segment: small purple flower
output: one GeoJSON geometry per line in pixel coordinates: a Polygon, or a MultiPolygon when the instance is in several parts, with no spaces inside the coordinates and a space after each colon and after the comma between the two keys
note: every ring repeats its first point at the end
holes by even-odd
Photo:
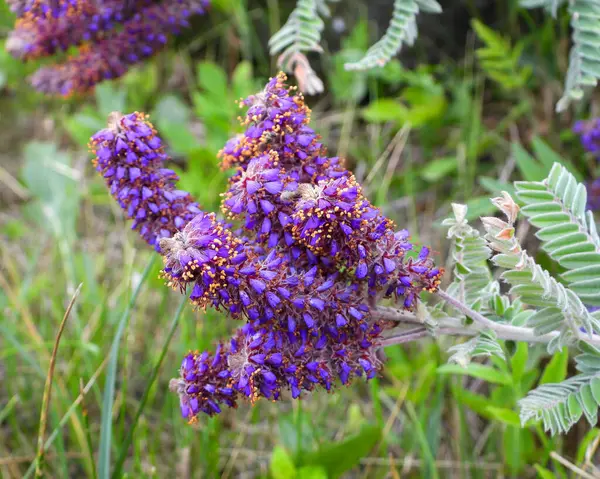
{"type": "Polygon", "coordinates": [[[175,189],[174,183],[179,179],[174,172],[164,167],[164,163],[167,159],[161,141],[153,127],[143,114],[137,112],[124,116],[118,113],[113,113],[110,119],[108,128],[100,131],[91,138],[90,149],[96,156],[94,163],[96,169],[104,178],[108,188],[128,217],[133,220],[132,229],[137,229],[144,240],[159,250],[159,239],[171,236],[181,229],[201,211],[188,193],[175,189]]]}
{"type": "Polygon", "coordinates": [[[580,120],[575,123],[573,127],[573,131],[580,136],[580,140],[582,145],[585,150],[597,157],[600,155],[600,118],[598,119],[591,119],[586,121],[580,120]]]}

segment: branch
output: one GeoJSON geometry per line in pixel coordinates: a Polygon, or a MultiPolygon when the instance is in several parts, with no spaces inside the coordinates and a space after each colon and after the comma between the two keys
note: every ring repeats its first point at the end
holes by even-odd
{"type": "MultiPolygon", "coordinates": [[[[490,320],[449,295],[444,290],[439,290],[436,294],[454,308],[474,321],[472,325],[446,325],[442,324],[436,330],[436,334],[454,336],[475,336],[484,330],[493,330],[499,339],[546,344],[561,334],[558,330],[542,335],[536,335],[533,328],[515,326],[490,320]]],[[[414,314],[387,307],[378,306],[374,312],[374,317],[406,324],[424,324],[414,314]]],[[[428,335],[420,330],[410,330],[384,339],[381,344],[384,347],[405,343],[414,339],[419,339],[428,335]]],[[[577,339],[600,348],[600,335],[592,334],[591,336],[578,332],[577,339]]]]}
{"type": "Polygon", "coordinates": [[[425,323],[418,318],[415,314],[407,311],[405,311],[391,307],[381,306],[376,306],[372,313],[373,318],[377,320],[392,321],[399,322],[407,324],[413,324],[422,325],[425,323]]]}

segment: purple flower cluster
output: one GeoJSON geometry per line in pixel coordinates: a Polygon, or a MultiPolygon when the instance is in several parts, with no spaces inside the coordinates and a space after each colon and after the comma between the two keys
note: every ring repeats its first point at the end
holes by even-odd
{"type": "Polygon", "coordinates": [[[264,91],[243,101],[250,108],[242,122],[247,128],[244,134],[230,141],[220,153],[225,168],[238,164],[238,170],[232,177],[223,202],[223,209],[230,219],[243,219],[245,228],[256,236],[256,240],[271,248],[278,245],[290,249],[295,257],[307,258],[310,263],[336,270],[343,270],[355,280],[366,280],[371,295],[400,296],[406,308],[413,308],[421,290],[436,290],[442,272],[434,266],[427,248],[423,248],[417,257],[407,258],[407,252],[413,248],[405,231],[395,232],[395,225],[369,202],[353,175],[340,165],[338,158],[329,158],[317,135],[309,126],[310,114],[302,96],[286,86],[284,73],[269,81],[264,91]]]}
{"type": "Polygon", "coordinates": [[[191,420],[201,411],[213,414],[220,410],[219,404],[235,404],[236,397],[242,395],[254,401],[260,397],[278,399],[283,390],[289,390],[295,399],[302,390],[311,391],[317,386],[330,390],[336,378],[346,385],[353,376],[375,377],[379,363],[374,355],[385,325],[372,319],[360,285],[342,281],[337,273],[327,274],[315,266],[308,269],[295,267],[278,248],[261,254],[236,238],[230,230],[212,214],[201,213],[173,237],[159,240],[165,263],[164,274],[172,288],[190,292],[190,300],[199,307],[209,306],[228,312],[231,317],[246,320],[245,326],[239,329],[229,347],[221,350],[225,357],[215,380],[213,371],[206,369],[207,353],[186,356],[175,389],[180,395],[182,414],[191,420]],[[223,397],[223,387],[228,391],[227,397],[223,397]],[[222,378],[230,378],[224,387],[222,378]]]}
{"type": "Polygon", "coordinates": [[[327,336],[301,334],[293,335],[282,331],[263,328],[256,329],[248,324],[237,331],[228,345],[218,345],[215,355],[197,352],[188,354],[182,361],[179,378],[172,380],[170,389],[179,394],[182,416],[194,422],[201,411],[211,416],[220,412],[222,406],[236,407],[238,397],[247,397],[253,403],[261,397],[277,401],[285,390],[289,390],[293,399],[299,397],[302,391],[313,391],[318,385],[330,391],[337,376],[343,384],[348,384],[353,376],[375,377],[380,366],[371,342],[373,337],[378,337],[380,332],[375,325],[368,331],[357,331],[352,328],[346,328],[329,341],[327,336]]]}
{"type": "Polygon", "coordinates": [[[25,5],[15,3],[15,10],[21,14],[7,42],[7,49],[15,56],[24,60],[50,55],[73,46],[79,46],[78,54],[67,59],[64,63],[43,67],[32,76],[31,81],[34,87],[44,93],[66,95],[87,92],[100,82],[122,76],[132,66],[153,55],[165,46],[169,35],[177,34],[189,25],[188,20],[190,16],[205,13],[209,0],[165,0],[158,4],[151,0],[70,0],[58,2],[50,2],[46,0],[33,0],[25,5]]]}
{"type": "Polygon", "coordinates": [[[244,319],[257,326],[268,326],[294,334],[300,326],[310,331],[318,328],[321,320],[334,329],[355,322],[363,326],[368,307],[361,303],[361,291],[359,285],[338,281],[338,273],[326,274],[317,267],[299,269],[289,262],[288,257],[276,248],[261,254],[236,238],[226,224],[217,220],[213,213],[200,213],[173,237],[159,240],[165,264],[164,273],[171,287],[183,291],[190,291],[190,300],[196,305],[204,308],[208,306],[228,312],[234,319],[244,319]]]}
{"type": "Polygon", "coordinates": [[[172,171],[164,167],[164,163],[167,158],[160,139],[152,125],[143,114],[137,112],[124,116],[114,112],[110,118],[108,128],[100,131],[93,136],[90,143],[90,149],[96,156],[94,164],[98,172],[103,176],[110,191],[133,223],[132,228],[138,230],[141,236],[158,250],[160,238],[170,237],[182,228],[200,212],[198,206],[187,192],[176,190],[174,186],[179,177],[172,171]]]}
{"type": "Polygon", "coordinates": [[[223,406],[235,407],[240,398],[278,400],[286,390],[295,398],[318,387],[331,390],[337,381],[347,385],[354,377],[374,378],[381,366],[376,354],[389,323],[372,314],[371,306],[380,297],[395,297],[406,310],[414,308],[422,290],[436,290],[442,272],[434,266],[427,247],[413,255],[406,231],[395,232],[393,223],[367,200],[354,176],[341,166],[337,158],[329,158],[314,131],[308,125],[310,112],[301,97],[285,86],[285,76],[281,74],[270,81],[264,91],[244,101],[250,107],[244,121],[246,133],[228,143],[221,153],[225,166],[236,166],[223,201],[223,211],[242,225],[241,234],[213,214],[200,211],[187,193],[174,190],[175,173],[162,167],[166,158],[160,140],[142,113],[113,117],[108,128],[94,135],[90,144],[97,157],[95,163],[113,194],[144,238],[161,252],[164,262],[163,274],[169,286],[188,295],[193,304],[201,308],[211,307],[243,322],[229,342],[219,345],[214,354],[194,352],[183,358],[179,378],[173,380],[170,387],[179,395],[183,416],[193,422],[200,412],[217,415],[223,406]]]}

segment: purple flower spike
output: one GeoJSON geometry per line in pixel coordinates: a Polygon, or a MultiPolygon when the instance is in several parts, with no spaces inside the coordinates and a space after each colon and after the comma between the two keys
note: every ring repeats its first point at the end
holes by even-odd
{"type": "Polygon", "coordinates": [[[308,125],[310,121],[310,109],[305,105],[303,95],[297,92],[295,87],[288,87],[286,83],[287,77],[283,72],[270,79],[263,91],[244,100],[243,105],[247,106],[248,110],[241,123],[247,128],[245,133],[229,141],[219,153],[224,169],[237,165],[245,169],[251,159],[267,154],[276,153],[278,160],[278,165],[286,171],[289,177],[301,182],[311,182],[342,175],[346,173],[340,166],[337,158],[328,158],[318,136],[308,125]]]}
{"type": "Polygon", "coordinates": [[[354,324],[364,322],[365,318],[349,317],[349,310],[369,310],[363,303],[359,286],[335,280],[337,275],[328,275],[315,268],[308,270],[297,269],[288,262],[286,256],[273,249],[264,255],[249,251],[248,245],[238,239],[224,223],[218,221],[214,214],[200,213],[173,237],[159,240],[165,266],[163,274],[174,289],[190,292],[190,300],[199,307],[211,307],[226,311],[235,319],[245,319],[255,325],[270,325],[287,331],[291,325],[304,324],[309,329],[316,327],[315,317],[321,322],[332,326],[336,324],[336,315],[342,315],[354,324]]]}
{"type": "Polygon", "coordinates": [[[138,230],[145,241],[159,250],[159,239],[173,235],[200,212],[198,207],[189,194],[175,189],[175,183],[178,179],[177,175],[171,170],[164,168],[164,162],[168,159],[163,150],[162,143],[152,125],[143,114],[137,112],[124,116],[117,112],[111,115],[108,128],[100,131],[91,138],[90,149],[96,156],[94,163],[97,170],[103,177],[111,193],[125,212],[128,218],[133,219],[132,228],[138,230]]]}
{"type": "Polygon", "coordinates": [[[394,233],[394,223],[368,202],[354,176],[340,166],[337,158],[328,158],[314,131],[309,128],[310,113],[301,94],[285,84],[286,76],[281,74],[269,81],[263,91],[244,100],[243,104],[249,107],[242,124],[246,126],[246,132],[227,143],[220,153],[225,167],[238,165],[238,171],[230,178],[230,187],[224,196],[222,209],[230,218],[244,221],[244,226],[262,246],[288,250],[291,262],[302,267],[317,265],[323,271],[333,272],[343,269],[345,276],[352,281],[358,280],[367,284],[371,295],[383,294],[400,296],[399,303],[410,309],[414,308],[422,290],[433,290],[437,288],[442,271],[433,267],[428,248],[422,248],[416,261],[407,259],[406,253],[413,248],[405,232],[394,233]],[[410,284],[399,287],[399,277],[411,278],[410,284]]]}
{"type": "Polygon", "coordinates": [[[295,336],[276,329],[248,326],[238,329],[228,346],[219,345],[215,354],[203,353],[190,353],[183,358],[179,378],[171,380],[171,389],[179,395],[182,416],[192,422],[196,422],[201,413],[211,416],[220,412],[222,406],[236,407],[239,398],[245,398],[253,404],[262,397],[271,400],[280,400],[283,391],[289,391],[295,399],[304,391],[309,392],[319,387],[329,391],[337,378],[344,385],[348,385],[354,376],[359,376],[364,372],[368,379],[375,377],[381,364],[375,353],[382,329],[376,324],[366,328],[356,325],[339,332],[331,329],[322,324],[315,334],[308,334],[304,329],[295,336]]]}
{"type": "Polygon", "coordinates": [[[220,346],[221,351],[213,355],[207,354],[190,353],[184,357],[180,370],[180,378],[171,380],[170,386],[171,390],[179,395],[181,411],[183,417],[193,422],[198,414],[202,412],[210,416],[221,412],[221,405],[236,407],[237,392],[230,387],[229,352],[224,350],[223,346],[220,346]]]}

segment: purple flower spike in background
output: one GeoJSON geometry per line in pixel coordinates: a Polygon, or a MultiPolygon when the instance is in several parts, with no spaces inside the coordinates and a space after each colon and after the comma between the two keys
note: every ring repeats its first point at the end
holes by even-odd
{"type": "Polygon", "coordinates": [[[110,191],[128,216],[133,222],[132,229],[136,229],[147,242],[158,250],[160,238],[170,237],[185,226],[200,210],[187,192],[176,190],[174,185],[178,178],[174,171],[164,168],[164,161],[168,158],[163,150],[162,143],[152,125],[143,114],[136,112],[125,116],[114,112],[109,120],[109,126],[92,137],[89,148],[96,156],[94,164],[99,173],[103,176],[110,191]]]}
{"type": "Polygon", "coordinates": [[[36,0],[30,7],[20,8],[21,14],[7,40],[6,48],[15,57],[27,60],[50,55],[87,41],[96,41],[104,36],[109,31],[133,15],[137,10],[151,5],[152,0],[137,0],[130,2],[129,6],[122,0],[82,0],[67,2],[58,2],[60,6],[53,10],[48,7],[43,8],[44,2],[36,0]]]}
{"type": "Polygon", "coordinates": [[[586,121],[580,120],[576,122],[573,128],[573,131],[580,136],[581,143],[585,150],[593,154],[598,157],[600,154],[600,119],[591,119],[586,121]]]}
{"type": "Polygon", "coordinates": [[[31,5],[14,4],[22,12],[7,42],[7,49],[18,58],[27,59],[50,55],[73,46],[80,46],[76,55],[70,57],[62,63],[41,67],[30,79],[33,86],[42,93],[67,96],[72,94],[89,92],[97,83],[123,76],[132,65],[138,64],[164,48],[170,35],[176,35],[189,26],[190,16],[206,13],[210,0],[168,0],[158,3],[148,0],[73,0],[56,2],[56,8],[50,8],[41,0],[34,0],[31,5]]]}
{"type": "Polygon", "coordinates": [[[117,78],[126,73],[130,67],[153,55],[166,45],[168,35],[176,34],[189,25],[188,20],[191,15],[205,12],[207,0],[171,0],[141,10],[124,24],[121,31],[98,42],[82,47],[78,55],[61,64],[41,68],[32,76],[31,81],[34,87],[41,92],[52,94],[69,95],[73,93],[84,93],[102,81],[117,78]]]}

